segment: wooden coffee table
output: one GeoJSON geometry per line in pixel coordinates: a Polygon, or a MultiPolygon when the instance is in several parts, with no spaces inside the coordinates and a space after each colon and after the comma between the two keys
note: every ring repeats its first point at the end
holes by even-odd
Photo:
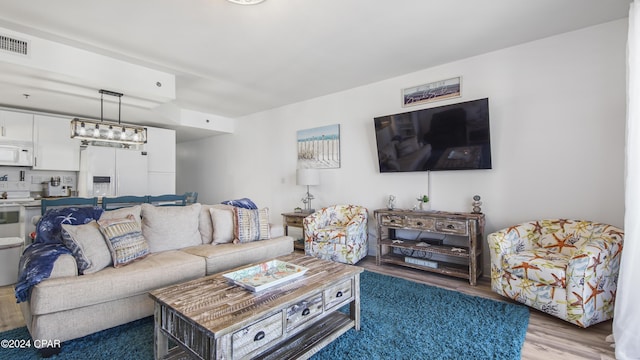
{"type": "Polygon", "coordinates": [[[149,294],[155,302],[155,357],[175,359],[190,356],[203,359],[243,359],[254,358],[269,359],[308,358],[351,328],[360,329],[360,275],[362,268],[319,259],[295,253],[276,259],[309,268],[304,275],[296,280],[256,293],[230,283],[220,273],[153,291],[149,294]],[[338,311],[345,304],[350,304],[349,314],[338,311]],[[169,339],[179,345],[168,350],[169,339]]]}

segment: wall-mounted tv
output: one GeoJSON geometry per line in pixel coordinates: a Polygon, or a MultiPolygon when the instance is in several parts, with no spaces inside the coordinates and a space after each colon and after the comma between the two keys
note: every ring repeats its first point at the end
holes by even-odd
{"type": "Polygon", "coordinates": [[[488,98],[379,117],[374,118],[380,172],[403,172],[445,170],[491,169],[491,154],[488,98]]]}

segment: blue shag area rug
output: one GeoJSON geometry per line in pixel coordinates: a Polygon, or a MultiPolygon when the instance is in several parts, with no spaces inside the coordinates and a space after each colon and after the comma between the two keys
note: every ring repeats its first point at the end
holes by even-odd
{"type": "MultiPolygon", "coordinates": [[[[313,356],[313,360],[360,359],[519,359],[529,320],[529,311],[526,306],[476,297],[385,275],[364,271],[361,276],[361,331],[350,330],[313,356]]],[[[64,343],[61,353],[50,359],[153,359],[153,318],[149,317],[64,343]]],[[[39,353],[33,346],[20,349],[10,349],[3,345],[0,349],[0,359],[22,360],[40,358],[39,353]]],[[[0,340],[31,340],[25,327],[0,333],[0,340]]],[[[340,311],[348,311],[346,306],[340,311]]]]}

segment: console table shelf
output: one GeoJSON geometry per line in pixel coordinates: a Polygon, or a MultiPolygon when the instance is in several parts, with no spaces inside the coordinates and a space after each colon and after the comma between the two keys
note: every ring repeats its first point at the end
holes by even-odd
{"type": "Polygon", "coordinates": [[[417,251],[422,251],[450,256],[465,258],[469,258],[469,249],[466,247],[440,246],[442,245],[416,246],[417,241],[406,240],[402,243],[393,243],[392,240],[386,239],[380,240],[380,245],[384,245],[396,248],[399,248],[417,251]],[[462,251],[456,251],[452,249],[459,249],[462,251]]]}
{"type": "Polygon", "coordinates": [[[384,263],[392,264],[468,279],[471,285],[475,285],[477,279],[482,273],[482,243],[485,219],[483,214],[433,211],[390,210],[382,209],[373,211],[377,222],[377,247],[376,262],[378,266],[384,263]],[[415,235],[415,239],[409,239],[396,237],[397,231],[403,231],[410,234],[415,235]],[[435,234],[446,238],[441,241],[437,241],[430,238],[420,238],[422,234],[435,234]],[[453,244],[447,241],[447,236],[453,236],[460,241],[465,245],[453,244]]]}

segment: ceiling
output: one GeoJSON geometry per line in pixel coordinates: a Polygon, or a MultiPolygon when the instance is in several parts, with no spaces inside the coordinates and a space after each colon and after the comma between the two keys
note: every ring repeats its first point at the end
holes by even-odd
{"type": "MultiPolygon", "coordinates": [[[[597,24],[628,17],[629,0],[400,0],[267,0],[258,5],[248,6],[237,5],[224,0],[123,0],[97,1],[75,0],[3,0],[0,15],[0,27],[61,43],[176,75],[176,98],[170,103],[180,108],[231,118],[235,118],[405,74],[434,66],[597,24]]],[[[96,117],[100,113],[96,102],[63,95],[36,86],[3,81],[0,75],[0,105],[96,117]]],[[[152,110],[123,109],[123,116],[129,115],[128,122],[161,125],[163,121],[152,110]]],[[[206,136],[206,132],[179,128],[179,141],[206,136]]],[[[15,71],[11,66],[0,63],[0,74],[15,71]]]]}

